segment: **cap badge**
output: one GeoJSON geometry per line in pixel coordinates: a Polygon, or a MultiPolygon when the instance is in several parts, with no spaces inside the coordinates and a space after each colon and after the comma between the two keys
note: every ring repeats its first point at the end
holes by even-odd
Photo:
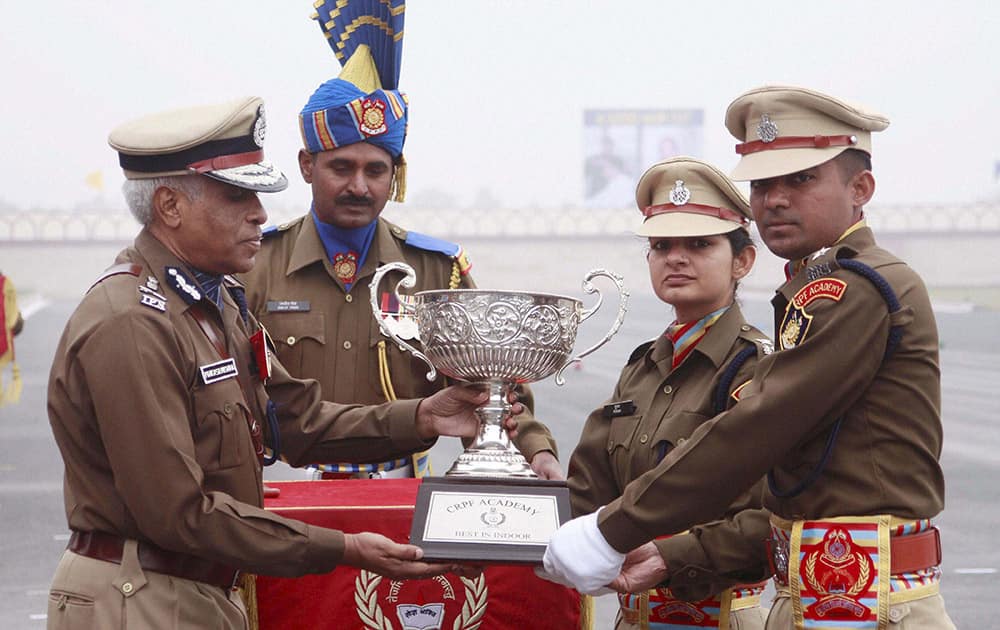
{"type": "Polygon", "coordinates": [[[264,106],[260,105],[258,109],[257,116],[254,126],[252,135],[255,143],[258,147],[263,148],[266,128],[266,124],[264,106]]]}
{"type": "Polygon", "coordinates": [[[778,136],[778,127],[770,118],[768,114],[762,114],[760,123],[756,126],[758,136],[762,142],[767,143],[773,142],[778,136]]]}
{"type": "Polygon", "coordinates": [[[675,186],[670,193],[669,198],[672,203],[677,206],[683,206],[690,200],[691,194],[688,188],[684,184],[683,180],[676,180],[675,186]]]}
{"type": "Polygon", "coordinates": [[[384,111],[386,107],[385,103],[377,99],[365,99],[361,105],[362,110],[360,118],[359,130],[367,136],[378,135],[386,132],[387,128],[384,111]]]}

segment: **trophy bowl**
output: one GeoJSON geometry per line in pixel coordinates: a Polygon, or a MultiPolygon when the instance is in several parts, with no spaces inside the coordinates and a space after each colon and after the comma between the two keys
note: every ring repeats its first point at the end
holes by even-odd
{"type": "Polygon", "coordinates": [[[405,350],[424,361],[429,367],[428,380],[435,380],[438,371],[455,380],[488,384],[490,399],[476,411],[480,421],[479,434],[445,476],[536,478],[525,459],[511,442],[502,425],[511,412],[509,394],[517,385],[541,380],[555,374],[557,386],[565,383],[561,373],[569,366],[598,349],[613,337],[623,322],[629,296],[619,275],[601,269],[590,271],[583,280],[585,293],[599,295],[593,308],[585,309],[581,300],[561,295],[515,291],[467,289],[422,291],[407,300],[400,297],[399,289],[414,287],[416,278],[414,270],[408,265],[396,262],[379,267],[370,284],[371,306],[382,332],[405,350]],[[604,298],[591,281],[598,276],[610,279],[617,288],[619,296],[618,314],[609,331],[597,344],[571,358],[579,325],[599,310],[604,298]],[[382,312],[377,301],[378,289],[384,276],[393,271],[404,272],[394,290],[401,312],[398,317],[382,312]],[[407,343],[398,333],[406,327],[405,318],[414,318],[422,351],[407,343]]]}

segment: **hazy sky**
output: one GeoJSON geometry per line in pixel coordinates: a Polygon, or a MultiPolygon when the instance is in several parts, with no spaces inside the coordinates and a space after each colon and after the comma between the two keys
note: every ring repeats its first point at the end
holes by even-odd
{"type": "MultiPolygon", "coordinates": [[[[824,3],[799,1],[734,2],[684,1],[410,0],[407,7],[401,86],[410,96],[410,132],[406,147],[411,198],[444,190],[461,205],[469,204],[486,188],[506,206],[555,207],[582,203],[582,110],[589,108],[703,108],[705,112],[705,158],[728,170],[736,161],[732,139],[722,124],[726,106],[739,92],[766,83],[795,83],[830,92],[888,115],[893,124],[873,139],[879,203],[965,202],[982,198],[993,188],[994,165],[1000,158],[1000,7],[996,2],[837,1],[824,3]]],[[[338,64],[313,20],[311,0],[25,1],[4,0],[5,32],[0,40],[4,93],[0,133],[5,145],[1,201],[18,205],[68,208],[96,197],[83,178],[97,169],[103,173],[107,203],[120,207],[118,156],[106,145],[107,133],[119,122],[153,111],[256,94],[266,99],[268,119],[267,154],[290,176],[291,188],[267,201],[280,207],[307,206],[310,194],[298,176],[295,157],[299,141],[296,114],[318,84],[340,72],[338,64]]]]}

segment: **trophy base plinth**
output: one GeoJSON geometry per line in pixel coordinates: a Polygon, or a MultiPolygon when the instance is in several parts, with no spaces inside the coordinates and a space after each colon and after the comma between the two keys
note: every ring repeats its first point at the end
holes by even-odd
{"type": "Polygon", "coordinates": [[[446,473],[445,477],[484,477],[500,479],[512,478],[537,479],[537,475],[532,471],[525,457],[515,450],[487,449],[478,449],[470,448],[463,452],[446,473]]]}
{"type": "Polygon", "coordinates": [[[424,550],[424,559],[430,561],[465,561],[474,563],[541,564],[548,541],[559,526],[570,518],[569,491],[565,482],[537,479],[448,476],[424,478],[418,491],[410,541],[424,550]]]}

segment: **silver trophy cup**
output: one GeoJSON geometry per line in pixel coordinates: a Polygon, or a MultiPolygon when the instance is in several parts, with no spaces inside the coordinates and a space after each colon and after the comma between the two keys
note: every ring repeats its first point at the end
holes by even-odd
{"type": "Polygon", "coordinates": [[[428,364],[427,380],[435,380],[438,371],[459,381],[487,383],[490,399],[476,410],[480,423],[479,435],[450,468],[445,476],[536,478],[526,460],[512,443],[502,425],[511,412],[509,394],[516,385],[538,381],[554,374],[557,385],[564,384],[562,373],[570,365],[597,350],[612,338],[623,322],[629,296],[619,275],[603,270],[592,270],[583,281],[584,292],[599,295],[593,308],[584,310],[581,300],[559,295],[513,291],[463,289],[422,291],[414,295],[406,308],[398,290],[415,286],[416,274],[409,265],[397,262],[379,266],[370,284],[371,306],[382,333],[428,364]],[[599,276],[609,278],[617,288],[619,296],[618,313],[609,331],[599,342],[571,359],[579,325],[599,310],[604,298],[590,280],[599,276]],[[379,286],[384,276],[395,270],[405,274],[393,289],[401,310],[411,309],[400,318],[382,312],[377,300],[379,286]],[[410,316],[416,320],[416,333],[423,347],[422,353],[401,337],[414,337],[410,316]]]}

